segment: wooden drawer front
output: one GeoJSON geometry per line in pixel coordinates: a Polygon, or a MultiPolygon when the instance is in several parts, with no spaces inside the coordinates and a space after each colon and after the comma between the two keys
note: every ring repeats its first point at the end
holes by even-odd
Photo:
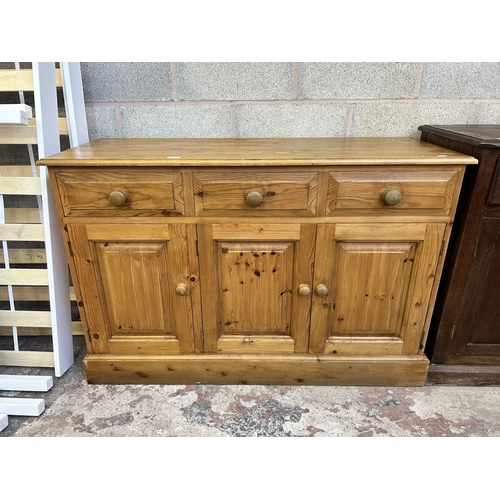
{"type": "Polygon", "coordinates": [[[417,171],[359,171],[331,172],[329,177],[326,215],[336,215],[348,210],[350,214],[354,211],[384,215],[390,214],[401,215],[409,211],[420,212],[430,215],[449,215],[456,183],[461,179],[458,170],[449,170],[417,171]],[[397,192],[401,193],[401,200],[393,205],[386,203],[383,197],[388,191],[390,195],[397,192]]]}
{"type": "Polygon", "coordinates": [[[182,179],[180,173],[170,173],[166,171],[142,171],[138,172],[106,171],[95,172],[88,170],[65,172],[59,172],[56,176],[65,216],[94,216],[98,215],[109,216],[177,216],[184,214],[184,202],[182,196],[182,179]],[[124,203],[116,207],[110,200],[110,196],[113,192],[116,198],[115,203],[124,203]]]}
{"type": "Polygon", "coordinates": [[[289,215],[302,216],[314,216],[316,212],[318,173],[237,173],[194,173],[193,178],[196,216],[213,216],[244,215],[271,216],[289,215]],[[256,200],[257,206],[252,206],[252,195],[256,200]]]}

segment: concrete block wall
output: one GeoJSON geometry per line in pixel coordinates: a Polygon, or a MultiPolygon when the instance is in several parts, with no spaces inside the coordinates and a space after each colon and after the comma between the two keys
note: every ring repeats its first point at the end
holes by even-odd
{"type": "Polygon", "coordinates": [[[245,137],[396,136],[420,137],[418,126],[424,124],[500,123],[500,63],[445,63],[394,62],[386,63],[312,63],[291,62],[255,63],[83,62],[81,66],[90,138],[113,137],[245,137]]]}

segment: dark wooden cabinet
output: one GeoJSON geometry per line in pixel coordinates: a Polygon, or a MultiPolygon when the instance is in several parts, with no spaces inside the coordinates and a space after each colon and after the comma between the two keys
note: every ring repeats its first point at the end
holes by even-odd
{"type": "Polygon", "coordinates": [[[467,168],[448,251],[448,255],[431,324],[426,352],[432,363],[428,378],[440,381],[487,383],[500,383],[500,151],[500,125],[426,126],[418,127],[422,132],[421,140],[473,156],[478,159],[479,164],[467,168]]]}

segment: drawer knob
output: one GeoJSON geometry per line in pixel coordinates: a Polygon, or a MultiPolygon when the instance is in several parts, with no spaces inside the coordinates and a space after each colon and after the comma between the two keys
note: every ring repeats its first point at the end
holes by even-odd
{"type": "Polygon", "coordinates": [[[109,197],[109,201],[112,205],[117,206],[123,206],[128,200],[128,195],[125,190],[121,189],[117,189],[110,193],[109,197]]]}
{"type": "Polygon", "coordinates": [[[187,294],[188,288],[186,284],[182,283],[178,284],[175,290],[175,293],[180,296],[183,296],[187,294]]]}
{"type": "Polygon", "coordinates": [[[318,284],[315,289],[316,294],[321,297],[328,295],[329,291],[326,285],[324,284],[318,284]]]}
{"type": "Polygon", "coordinates": [[[306,284],[302,284],[300,285],[298,290],[300,295],[303,296],[308,296],[311,292],[311,291],[310,287],[306,284]]]}
{"type": "Polygon", "coordinates": [[[402,193],[398,189],[393,187],[388,187],[382,194],[382,198],[384,202],[388,205],[395,205],[399,203],[401,201],[402,197],[402,193]]]}
{"type": "Polygon", "coordinates": [[[258,207],[262,203],[263,197],[261,191],[257,190],[251,192],[247,194],[246,200],[248,204],[249,205],[253,207],[258,207]]]}

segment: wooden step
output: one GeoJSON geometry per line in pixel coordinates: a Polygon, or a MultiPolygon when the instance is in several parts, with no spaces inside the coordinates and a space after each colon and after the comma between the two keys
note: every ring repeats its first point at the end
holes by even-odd
{"type": "MultiPolygon", "coordinates": [[[[11,91],[34,91],[33,76],[33,69],[23,69],[19,70],[11,69],[2,69],[0,72],[0,92],[11,91]]],[[[61,72],[59,68],[56,68],[56,87],[62,87],[62,83],[61,72]]]]}
{"type": "Polygon", "coordinates": [[[0,224],[0,240],[11,241],[44,241],[45,237],[44,232],[44,226],[41,224],[0,224]]]}
{"type": "Polygon", "coordinates": [[[36,327],[51,327],[51,318],[50,311],[16,311],[0,310],[0,326],[13,326],[36,327]]]}
{"type": "MultiPolygon", "coordinates": [[[[38,144],[36,124],[36,119],[34,118],[28,120],[28,125],[0,125],[0,144],[25,144],[23,145],[32,144],[38,144]]],[[[68,135],[68,127],[66,117],[58,117],[59,135],[68,135]]]]}
{"type": "MultiPolygon", "coordinates": [[[[5,177],[33,177],[32,169],[31,165],[0,165],[0,176],[5,177]]],[[[37,175],[39,178],[39,168],[40,167],[36,166],[37,175]]]]}
{"type": "Polygon", "coordinates": [[[23,366],[44,367],[49,368],[54,367],[54,352],[32,351],[14,351],[0,350],[0,365],[9,366],[23,366]]]}
{"type": "Polygon", "coordinates": [[[5,208],[5,222],[9,224],[41,224],[40,215],[40,210],[37,208],[5,208]]]}
{"type": "Polygon", "coordinates": [[[0,195],[41,195],[41,187],[40,178],[36,177],[7,177],[2,179],[0,186],[0,195]]]}
{"type": "MultiPolygon", "coordinates": [[[[46,327],[17,327],[17,333],[19,337],[44,336],[51,336],[52,332],[50,328],[46,327]]],[[[78,336],[83,335],[83,327],[81,321],[73,321],[72,324],[72,336],[78,336]]],[[[12,337],[12,327],[6,326],[0,326],[0,337],[12,337]]]]}
{"type": "MultiPolygon", "coordinates": [[[[14,301],[49,301],[49,292],[47,287],[43,286],[15,286],[13,289],[14,301]]],[[[9,299],[7,286],[0,286],[0,301],[8,301],[9,299]]],[[[70,301],[76,301],[74,287],[69,287],[69,293],[70,301]]]]}

